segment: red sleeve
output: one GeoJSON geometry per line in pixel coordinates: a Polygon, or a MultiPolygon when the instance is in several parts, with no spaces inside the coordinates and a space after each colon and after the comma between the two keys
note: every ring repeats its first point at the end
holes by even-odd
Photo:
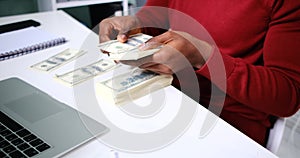
{"type": "Polygon", "coordinates": [[[168,6],[169,0],[147,0],[147,2],[146,3],[136,15],[136,16],[139,20],[143,28],[145,33],[150,34],[154,36],[158,35],[165,31],[169,29],[168,6]]]}
{"type": "MultiPolygon", "coordinates": [[[[210,78],[208,67],[212,67],[219,64],[219,57],[223,58],[226,74],[226,84],[227,82],[226,94],[243,104],[259,111],[281,117],[289,116],[295,113],[299,109],[300,93],[300,21],[300,0],[292,0],[286,1],[282,1],[277,1],[273,6],[268,29],[264,43],[263,52],[264,66],[256,66],[248,63],[242,59],[229,56],[221,53],[220,55],[216,52],[211,56],[209,60],[196,74],[210,78]]],[[[220,85],[222,81],[213,81],[216,85],[220,85]]]]}

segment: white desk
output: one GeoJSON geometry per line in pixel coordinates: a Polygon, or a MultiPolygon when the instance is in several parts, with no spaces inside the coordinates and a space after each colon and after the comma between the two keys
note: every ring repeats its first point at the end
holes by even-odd
{"type": "MultiPolygon", "coordinates": [[[[111,131],[102,137],[94,140],[65,155],[65,157],[118,157],[121,158],[126,157],[130,158],[135,157],[214,157],[236,157],[251,158],[256,157],[266,158],[276,157],[276,156],[219,118],[216,123],[208,134],[200,138],[199,134],[204,121],[208,121],[206,117],[209,112],[201,106],[196,103],[171,86],[170,86],[153,94],[163,94],[164,107],[157,115],[151,118],[138,118],[127,115],[117,107],[109,105],[102,101],[101,97],[95,96],[93,84],[106,77],[106,75],[100,76],[79,85],[74,88],[67,87],[53,79],[53,75],[63,73],[84,65],[87,65],[101,58],[101,54],[97,49],[98,39],[97,35],[62,11],[50,12],[7,17],[0,18],[0,24],[3,24],[30,18],[37,20],[42,24],[39,28],[65,37],[70,41],[66,44],[24,56],[0,62],[0,80],[12,77],[18,77],[26,81],[39,88],[58,100],[71,106],[85,113],[109,127],[111,131]],[[183,112],[178,109],[189,112],[187,107],[193,107],[195,112],[188,125],[178,137],[168,144],[162,144],[163,147],[157,145],[157,150],[137,153],[116,149],[104,144],[116,143],[127,148],[147,148],[142,145],[149,144],[154,144],[168,138],[170,132],[174,135],[175,128],[168,133],[158,134],[159,138],[145,139],[144,144],[138,144],[144,141],[135,139],[123,134],[127,132],[141,134],[150,131],[154,132],[158,129],[169,126],[169,123],[175,120],[178,114],[183,112]],[[81,57],[78,61],[70,63],[50,73],[43,73],[29,69],[30,66],[47,58],[66,48],[87,49],[89,53],[81,57]],[[134,146],[137,140],[136,147],[134,146]],[[115,152],[119,153],[116,156],[115,152]]],[[[137,104],[147,104],[151,99],[147,96],[136,101],[137,104]]],[[[152,100],[161,101],[157,98],[152,100]]],[[[159,98],[160,96],[154,96],[159,98]]]]}

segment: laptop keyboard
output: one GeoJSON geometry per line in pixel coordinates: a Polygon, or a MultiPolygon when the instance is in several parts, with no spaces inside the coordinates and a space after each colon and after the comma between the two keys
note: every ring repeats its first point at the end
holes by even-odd
{"type": "Polygon", "coordinates": [[[32,157],[50,148],[52,147],[36,135],[31,132],[12,119],[7,116],[7,115],[0,111],[0,158],[23,158],[32,157]]]}

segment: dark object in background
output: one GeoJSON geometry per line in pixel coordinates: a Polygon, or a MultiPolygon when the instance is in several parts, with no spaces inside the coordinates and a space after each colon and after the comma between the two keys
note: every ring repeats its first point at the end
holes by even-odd
{"type": "Polygon", "coordinates": [[[124,10],[123,9],[122,4],[121,2],[117,2],[113,3],[101,4],[93,5],[89,6],[90,13],[91,17],[91,21],[92,27],[93,28],[97,25],[104,19],[108,17],[114,16],[115,11],[121,10],[120,11],[124,10]]]}
{"type": "Polygon", "coordinates": [[[7,32],[21,29],[33,26],[36,27],[36,26],[40,26],[40,23],[36,21],[29,19],[31,20],[26,20],[12,23],[3,25],[0,26],[0,33],[4,33],[7,32]]]}

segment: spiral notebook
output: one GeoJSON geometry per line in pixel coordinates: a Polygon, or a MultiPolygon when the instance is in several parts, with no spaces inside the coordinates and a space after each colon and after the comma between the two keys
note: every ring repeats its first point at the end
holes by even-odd
{"type": "Polygon", "coordinates": [[[6,60],[9,59],[28,54],[59,45],[64,43],[67,41],[64,37],[60,37],[35,27],[29,27],[22,29],[18,30],[0,34],[0,61],[6,60]]]}

